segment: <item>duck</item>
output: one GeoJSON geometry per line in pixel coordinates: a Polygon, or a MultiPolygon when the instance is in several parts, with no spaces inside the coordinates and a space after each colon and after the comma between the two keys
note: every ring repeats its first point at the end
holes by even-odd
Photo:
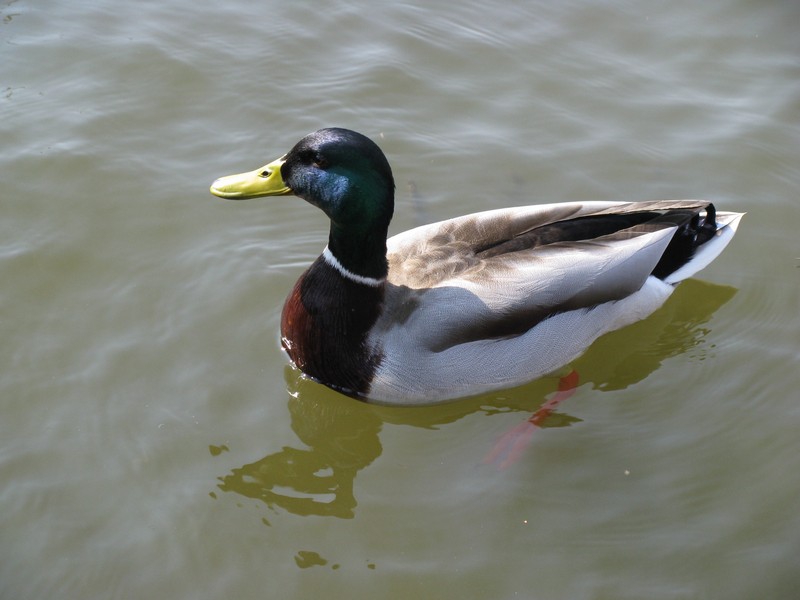
{"type": "Polygon", "coordinates": [[[368,136],[343,128],[325,128],[306,135],[285,154],[257,170],[216,178],[209,191],[217,197],[236,200],[293,194],[322,210],[331,222],[326,247],[294,284],[281,313],[281,344],[292,363],[308,377],[339,392],[367,402],[390,405],[425,405],[507,389],[556,373],[578,358],[599,336],[646,318],[665,302],[677,284],[710,264],[730,242],[744,213],[717,211],[712,202],[703,200],[609,201],[564,202],[490,209],[410,229],[386,239],[393,214],[395,186],[392,170],[383,151],[368,136]]]}

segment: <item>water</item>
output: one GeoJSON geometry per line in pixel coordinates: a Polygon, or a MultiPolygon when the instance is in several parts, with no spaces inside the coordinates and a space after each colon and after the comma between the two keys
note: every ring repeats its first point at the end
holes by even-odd
{"type": "Polygon", "coordinates": [[[793,2],[559,3],[266,3],[259,7],[237,0],[222,4],[8,1],[0,3],[0,206],[0,327],[0,598],[354,598],[795,598],[799,584],[800,520],[798,513],[798,265],[800,102],[800,11],[793,2]],[[576,363],[582,386],[545,421],[520,459],[504,471],[482,462],[498,439],[554,394],[555,379],[456,403],[414,410],[367,407],[297,377],[278,347],[279,308],[293,281],[324,245],[326,225],[317,210],[291,197],[239,203],[216,200],[206,190],[214,177],[264,165],[312,129],[335,125],[357,129],[380,142],[395,170],[399,198],[393,230],[481,209],[548,201],[706,197],[724,209],[749,212],[732,244],[698,279],[683,284],[665,307],[646,321],[602,339],[576,363]]]}

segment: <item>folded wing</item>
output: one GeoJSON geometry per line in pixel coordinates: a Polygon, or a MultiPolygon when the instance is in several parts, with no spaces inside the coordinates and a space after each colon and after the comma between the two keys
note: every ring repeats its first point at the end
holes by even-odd
{"type": "Polygon", "coordinates": [[[711,257],[698,250],[718,236],[714,206],[704,201],[661,201],[641,203],[617,203],[595,202],[543,205],[483,212],[414,229],[388,240],[391,284],[395,287],[386,300],[396,305],[414,305],[413,324],[420,338],[434,351],[477,340],[520,335],[552,315],[625,299],[641,288],[651,274],[673,284],[685,273],[695,272],[688,266],[699,253],[704,267],[723,247],[716,248],[711,257]]]}

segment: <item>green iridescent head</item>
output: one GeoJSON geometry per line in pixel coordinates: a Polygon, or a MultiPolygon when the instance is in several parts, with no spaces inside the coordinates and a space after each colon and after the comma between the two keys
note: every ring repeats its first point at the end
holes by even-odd
{"type": "Polygon", "coordinates": [[[385,241],[394,206],[394,182],[391,169],[385,156],[378,146],[368,138],[356,132],[339,128],[329,128],[319,130],[303,138],[284,156],[254,171],[220,178],[211,185],[211,194],[230,199],[245,199],[269,196],[293,194],[304,199],[324,211],[331,221],[329,248],[345,267],[360,275],[371,277],[382,277],[386,275],[385,241]]]}

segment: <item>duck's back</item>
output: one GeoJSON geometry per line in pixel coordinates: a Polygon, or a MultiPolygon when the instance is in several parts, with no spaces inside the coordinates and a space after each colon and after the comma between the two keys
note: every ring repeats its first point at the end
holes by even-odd
{"type": "Polygon", "coordinates": [[[369,340],[382,357],[367,395],[377,401],[407,403],[442,400],[522,383],[551,372],[577,357],[600,335],[646,317],[662,304],[672,291],[672,285],[708,264],[729,241],[741,215],[716,212],[706,201],[663,201],[642,203],[587,202],[544,205],[487,211],[413,229],[388,240],[389,275],[383,309],[369,340]]]}

